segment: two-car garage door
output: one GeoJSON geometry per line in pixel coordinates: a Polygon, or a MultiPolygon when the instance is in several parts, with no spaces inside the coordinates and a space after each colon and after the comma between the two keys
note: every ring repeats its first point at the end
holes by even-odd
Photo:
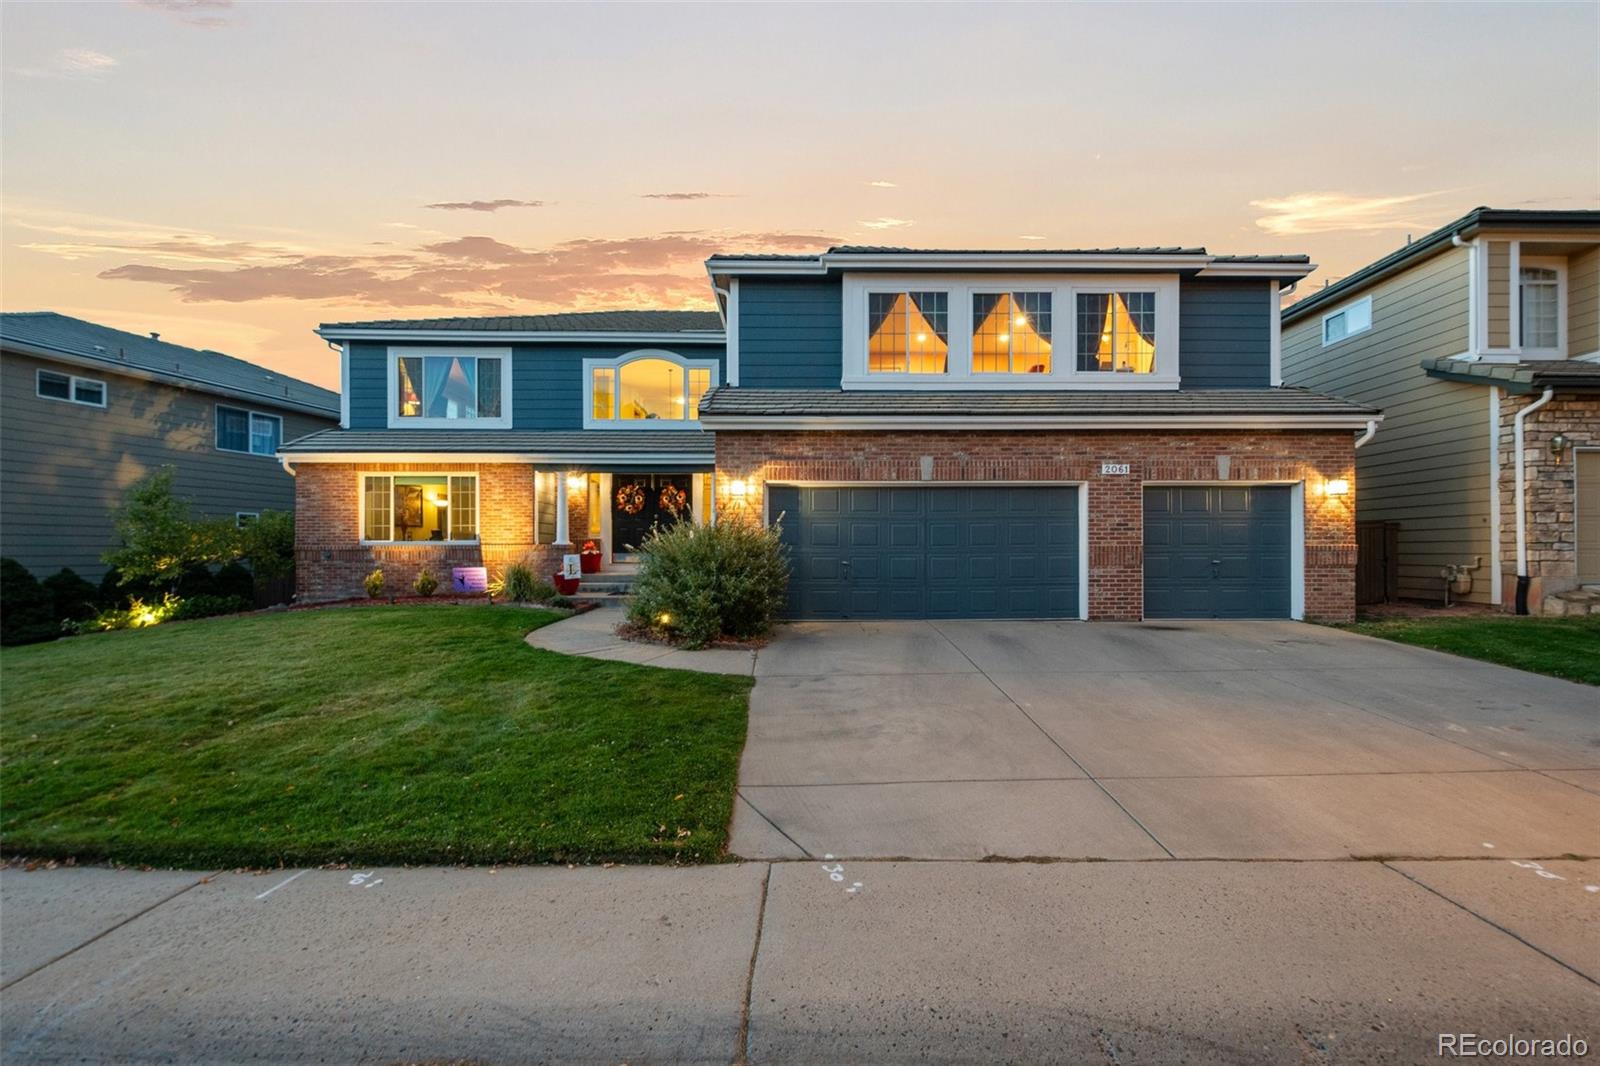
{"type": "Polygon", "coordinates": [[[810,487],[770,486],[768,502],[772,518],[782,515],[783,539],[790,549],[792,571],[788,608],[790,617],[818,619],[929,618],[1079,618],[1078,489],[1071,486],[866,486],[810,487]]]}
{"type": "MultiPolygon", "coordinates": [[[[772,486],[768,489],[771,518],[782,516],[783,538],[790,550],[792,570],[787,611],[789,617],[817,619],[930,618],[1082,618],[1079,493],[1075,486],[772,486]]],[[[1143,501],[1144,616],[1148,618],[1288,618],[1291,608],[1291,490],[1285,486],[1146,486],[1143,501]]]]}

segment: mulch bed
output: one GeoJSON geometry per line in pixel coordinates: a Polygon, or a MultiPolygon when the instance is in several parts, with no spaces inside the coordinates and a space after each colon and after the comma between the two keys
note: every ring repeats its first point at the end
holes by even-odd
{"type": "MultiPolygon", "coordinates": [[[[623,622],[615,628],[616,635],[632,642],[652,644],[679,648],[683,647],[683,641],[664,637],[647,628],[631,622],[623,622]]],[[[766,638],[742,641],[723,638],[719,638],[705,645],[705,649],[758,650],[766,646],[770,640],[766,638]]]]}
{"type": "Polygon", "coordinates": [[[1448,607],[1437,601],[1400,600],[1386,603],[1362,605],[1357,608],[1357,621],[1379,621],[1401,619],[1429,619],[1445,617],[1492,617],[1503,613],[1498,607],[1471,603],[1453,603],[1448,607]]]}

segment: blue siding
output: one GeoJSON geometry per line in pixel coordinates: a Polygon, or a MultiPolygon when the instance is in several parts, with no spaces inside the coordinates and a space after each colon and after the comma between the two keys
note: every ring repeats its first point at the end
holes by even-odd
{"type": "Polygon", "coordinates": [[[350,399],[349,406],[350,429],[381,429],[386,427],[385,405],[387,401],[386,360],[387,346],[382,344],[351,342],[349,386],[350,399]]]}
{"type": "Polygon", "coordinates": [[[1254,279],[1234,281],[1184,280],[1180,288],[1180,369],[1182,389],[1265,387],[1270,385],[1270,317],[1278,312],[1272,305],[1269,283],[1254,279]]]}
{"type": "MultiPolygon", "coordinates": [[[[610,359],[643,347],[634,344],[543,344],[535,345],[513,345],[512,428],[520,430],[566,430],[583,428],[583,359],[610,359]]],[[[355,344],[351,364],[351,428],[380,429],[387,425],[387,344],[355,344]]],[[[721,345],[657,346],[686,359],[717,359],[721,381],[725,353],[721,345]]],[[[481,346],[504,348],[506,344],[494,344],[491,334],[481,346]]],[[[436,342],[421,347],[439,347],[436,342]]]]}
{"type": "Polygon", "coordinates": [[[793,279],[742,277],[739,287],[739,352],[741,388],[838,388],[842,377],[842,286],[839,279],[793,279]]]}

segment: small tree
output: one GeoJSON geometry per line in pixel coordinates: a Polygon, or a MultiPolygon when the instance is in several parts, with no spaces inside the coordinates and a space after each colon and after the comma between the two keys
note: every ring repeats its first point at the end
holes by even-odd
{"type": "Polygon", "coordinates": [[[103,554],[102,559],[118,571],[123,584],[141,584],[171,589],[189,569],[227,561],[237,555],[237,538],[232,523],[224,519],[198,519],[191,517],[187,503],[175,496],[173,489],[174,470],[165,466],[129,489],[114,521],[123,546],[103,554]]]}
{"type": "Polygon", "coordinates": [[[239,555],[248,561],[257,581],[264,581],[287,577],[293,572],[294,564],[295,529],[293,512],[265,511],[238,531],[237,539],[239,555]]]}

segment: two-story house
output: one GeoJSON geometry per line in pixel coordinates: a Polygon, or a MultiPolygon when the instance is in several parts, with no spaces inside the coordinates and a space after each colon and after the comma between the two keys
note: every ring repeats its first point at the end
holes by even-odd
{"type": "Polygon", "coordinates": [[[718,313],[636,312],[324,325],[319,334],[341,344],[346,406],[342,427],[287,444],[282,453],[299,480],[298,575],[304,598],[358,595],[362,575],[379,564],[405,582],[418,570],[533,556],[544,568],[588,538],[617,561],[660,519],[781,521],[794,566],[789,614],[803,618],[1350,618],[1353,612],[1354,448],[1376,430],[1377,409],[1281,385],[1277,293],[1314,269],[1305,256],[1215,256],[1200,248],[974,252],[842,247],[811,256],[718,256],[707,262],[718,313]]]}
{"type": "Polygon", "coordinates": [[[281,442],[336,424],[340,402],[333,392],[216,351],[200,350],[50,312],[17,312],[0,315],[0,554],[15,559],[40,578],[66,566],[92,580],[105,574],[102,553],[118,545],[113,520],[127,487],[165,466],[175,469],[175,491],[202,514],[246,522],[266,510],[292,510],[295,484],[275,458],[281,442]]]}
{"type": "Polygon", "coordinates": [[[1600,582],[1600,210],[1500,210],[1481,207],[1283,310],[1284,375],[1287,381],[1384,409],[1384,431],[1360,454],[1360,520],[1391,527],[1399,596],[1439,601],[1451,597],[1526,612],[1585,613],[1600,606],[1600,596],[1581,587],[1600,582]]]}

